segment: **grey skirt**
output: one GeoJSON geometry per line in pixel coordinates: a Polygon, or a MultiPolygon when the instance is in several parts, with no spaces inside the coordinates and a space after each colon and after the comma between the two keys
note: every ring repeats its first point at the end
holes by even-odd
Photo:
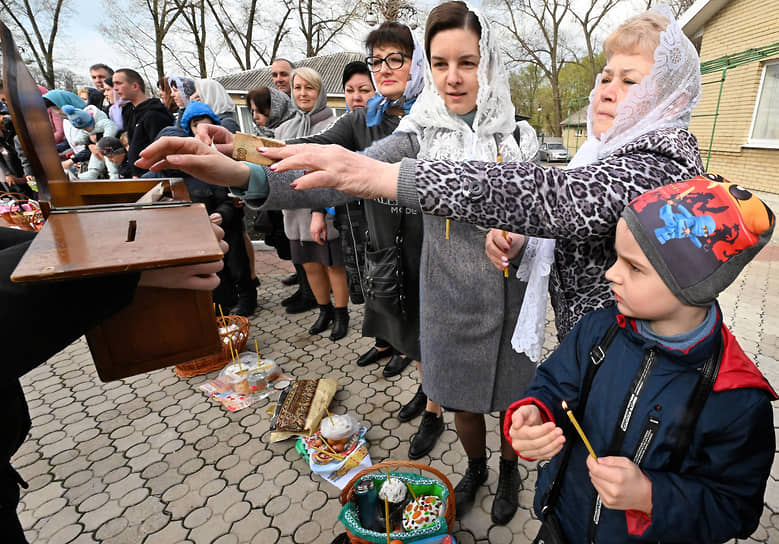
{"type": "Polygon", "coordinates": [[[327,267],[344,267],[344,259],[340,239],[336,238],[335,240],[329,241],[323,245],[314,242],[295,240],[290,240],[290,246],[292,261],[295,264],[301,264],[314,262],[322,264],[327,267]]]}

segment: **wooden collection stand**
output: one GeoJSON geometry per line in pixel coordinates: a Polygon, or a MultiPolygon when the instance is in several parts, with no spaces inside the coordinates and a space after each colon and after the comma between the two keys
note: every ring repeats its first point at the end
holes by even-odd
{"type": "MultiPolygon", "coordinates": [[[[8,28],[0,21],[0,38],[2,42],[4,87],[15,127],[36,177],[45,224],[11,276],[14,282],[54,281],[217,261],[223,257],[204,206],[191,203],[184,183],[177,179],[141,179],[106,181],[68,181],[60,164],[46,110],[37,87],[21,61],[8,28]]],[[[185,362],[221,352],[221,344],[210,293],[202,291],[138,287],[132,304],[87,333],[87,340],[100,377],[105,382],[185,362]]]]}

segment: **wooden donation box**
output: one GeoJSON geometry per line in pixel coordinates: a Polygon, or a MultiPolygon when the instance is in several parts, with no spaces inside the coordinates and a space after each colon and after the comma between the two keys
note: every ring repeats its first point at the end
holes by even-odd
{"type": "MultiPolygon", "coordinates": [[[[8,28],[0,21],[5,92],[16,130],[37,180],[41,206],[46,222],[11,276],[14,282],[62,281],[70,279],[216,261],[224,257],[204,206],[190,202],[185,184],[179,179],[141,179],[90,181],[69,181],[61,166],[45,106],[39,91],[19,56],[8,28]]],[[[210,291],[138,287],[132,304],[87,333],[86,337],[100,377],[103,381],[113,380],[219,353],[221,346],[210,291]]]]}

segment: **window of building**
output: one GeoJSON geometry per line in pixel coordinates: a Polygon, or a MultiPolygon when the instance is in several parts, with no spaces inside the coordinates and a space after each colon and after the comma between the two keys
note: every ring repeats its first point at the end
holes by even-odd
{"type": "Polygon", "coordinates": [[[238,122],[242,132],[250,134],[254,134],[254,123],[250,108],[245,105],[237,105],[236,107],[238,114],[238,122]]]}
{"type": "Polygon", "coordinates": [[[748,144],[752,146],[769,147],[779,147],[779,62],[772,62],[764,66],[756,102],[748,144]]]}

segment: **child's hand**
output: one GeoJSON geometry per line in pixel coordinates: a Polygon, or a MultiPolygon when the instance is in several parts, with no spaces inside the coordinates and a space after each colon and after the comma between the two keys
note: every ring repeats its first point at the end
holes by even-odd
{"type": "Polygon", "coordinates": [[[525,405],[519,407],[512,416],[512,422],[509,432],[512,442],[513,449],[522,456],[528,459],[549,459],[555,455],[562,449],[565,439],[562,429],[558,427],[552,422],[544,423],[538,408],[533,405],[525,405]]]}
{"type": "Polygon", "coordinates": [[[600,495],[603,505],[609,508],[619,510],[637,510],[650,514],[652,509],[652,485],[648,477],[641,471],[639,467],[626,457],[601,457],[597,461],[588,455],[587,463],[592,483],[596,490],[600,495]]]}

